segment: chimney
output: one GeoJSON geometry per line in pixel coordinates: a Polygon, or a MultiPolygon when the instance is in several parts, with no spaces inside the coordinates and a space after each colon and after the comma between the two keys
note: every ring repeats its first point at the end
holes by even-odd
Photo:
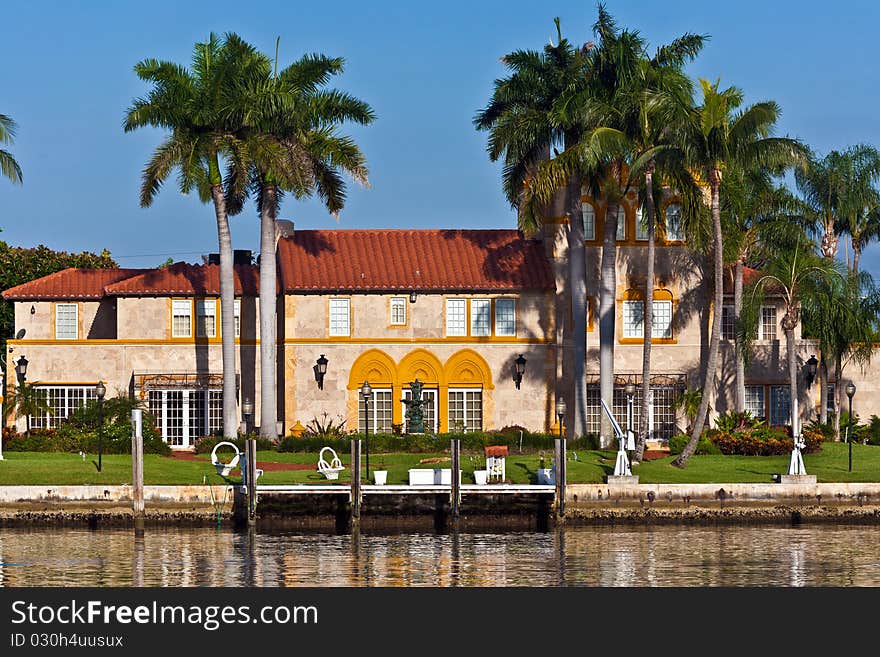
{"type": "Polygon", "coordinates": [[[237,249],[233,251],[233,265],[251,265],[253,261],[252,254],[252,250],[241,250],[237,249]]]}
{"type": "Polygon", "coordinates": [[[207,264],[212,265],[220,265],[220,257],[219,253],[209,253],[207,260],[207,264]]]}

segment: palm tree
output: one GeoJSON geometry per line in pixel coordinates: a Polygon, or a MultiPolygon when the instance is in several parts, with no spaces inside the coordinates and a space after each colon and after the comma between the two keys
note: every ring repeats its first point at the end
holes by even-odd
{"type": "Polygon", "coordinates": [[[847,221],[845,229],[851,238],[853,251],[852,270],[855,274],[859,272],[860,258],[863,251],[871,242],[880,240],[880,204],[867,211],[859,212],[851,221],[847,221]]]}
{"type": "MultiPolygon", "coordinates": [[[[820,350],[833,362],[837,396],[835,408],[842,408],[844,390],[843,377],[846,366],[851,363],[866,365],[874,354],[878,340],[878,330],[877,319],[880,314],[880,296],[870,275],[866,273],[851,272],[848,276],[836,276],[821,280],[803,305],[803,315],[804,331],[818,340],[820,350]]],[[[840,441],[840,412],[834,413],[834,435],[836,441],[840,441]]]]}
{"type": "Polygon", "coordinates": [[[249,77],[260,62],[253,52],[244,47],[243,42],[229,34],[222,43],[212,32],[206,43],[195,44],[191,70],[172,62],[148,59],[136,64],[134,71],[140,79],[153,84],[146,97],[136,99],[128,110],[124,124],[125,132],[148,126],[164,128],[171,133],[155,151],[143,171],[140,199],[142,207],[149,207],[170,173],[177,168],[180,192],[185,194],[196,189],[202,202],[213,202],[219,240],[224,437],[233,438],[237,435],[238,419],[236,392],[234,330],[234,286],[232,248],[220,158],[237,150],[235,130],[239,127],[229,115],[228,109],[238,92],[238,82],[249,77]]]}
{"type": "Polygon", "coordinates": [[[795,331],[800,322],[802,308],[816,299],[826,290],[838,288],[835,279],[846,278],[837,262],[820,256],[814,250],[815,244],[804,236],[798,235],[794,243],[780,249],[776,255],[767,262],[762,270],[762,274],[750,287],[744,310],[744,325],[748,327],[747,341],[755,337],[765,294],[769,291],[783,298],[784,310],[781,326],[785,334],[789,379],[790,409],[792,431],[798,426],[794,402],[798,399],[796,346],[795,331]]]}
{"type": "Polygon", "coordinates": [[[39,388],[32,384],[25,382],[7,392],[7,403],[3,404],[4,416],[4,424],[7,417],[12,414],[18,417],[26,416],[26,427],[25,434],[29,437],[30,421],[31,416],[53,414],[53,410],[49,404],[45,390],[39,388]]]}
{"type": "Polygon", "coordinates": [[[862,251],[870,241],[877,239],[880,229],[877,214],[880,209],[880,194],[875,186],[880,174],[880,153],[876,148],[866,145],[858,145],[847,149],[844,154],[843,188],[842,190],[836,228],[838,232],[850,235],[853,251],[852,270],[857,272],[862,251]]]}
{"type": "Polygon", "coordinates": [[[798,141],[785,137],[770,137],[771,131],[780,114],[779,106],[773,101],[758,103],[736,113],[743,101],[743,93],[733,86],[719,91],[720,80],[712,84],[701,78],[700,83],[703,93],[703,104],[692,112],[690,120],[683,124],[679,137],[681,146],[687,154],[688,161],[701,180],[708,184],[713,231],[714,289],[714,309],[703,389],[703,396],[690,439],[682,452],[672,463],[678,467],[684,467],[695,450],[707,418],[710,392],[714,388],[721,331],[721,312],[723,301],[724,252],[720,205],[720,189],[724,172],[733,164],[746,168],[758,166],[777,168],[793,164],[806,154],[806,150],[798,141]]]}
{"type": "MultiPolygon", "coordinates": [[[[15,183],[21,184],[23,180],[22,173],[19,165],[11,153],[4,149],[0,149],[0,172],[11,181],[15,183]]],[[[13,144],[16,131],[16,123],[12,118],[4,114],[0,114],[0,144],[13,144]]]]}
{"type": "Polygon", "coordinates": [[[323,88],[332,76],[343,73],[344,59],[315,54],[304,56],[279,73],[277,69],[277,42],[274,72],[267,58],[256,76],[246,83],[240,106],[242,128],[240,136],[246,147],[230,160],[227,178],[230,212],[234,214],[241,209],[245,195],[249,191],[255,196],[261,219],[260,263],[261,407],[260,436],[269,439],[276,439],[277,398],[275,368],[277,355],[275,335],[276,273],[276,219],[281,200],[286,190],[299,199],[317,194],[332,215],[337,218],[345,203],[346,189],[342,174],[346,173],[361,184],[368,184],[368,172],[363,154],[350,138],[337,134],[337,126],[348,120],[367,126],[375,117],[368,104],[339,91],[323,88]]]}
{"type": "Polygon", "coordinates": [[[563,190],[563,207],[568,219],[567,235],[572,314],[571,330],[573,382],[573,420],[567,424],[574,437],[586,434],[586,381],[585,374],[587,309],[584,228],[581,219],[581,175],[576,171],[565,173],[546,186],[544,194],[536,193],[535,184],[540,164],[550,162],[551,150],[568,149],[578,142],[581,126],[576,122],[566,124],[553,111],[563,93],[585,75],[583,49],[578,49],[562,36],[559,19],[555,18],[557,44],[549,43],[542,51],[518,50],[503,57],[502,61],[511,74],[497,81],[489,105],[475,115],[474,124],[477,129],[489,131],[488,154],[492,161],[503,160],[503,188],[508,201],[517,210],[520,229],[529,234],[540,228],[551,200],[558,190],[563,190]]]}

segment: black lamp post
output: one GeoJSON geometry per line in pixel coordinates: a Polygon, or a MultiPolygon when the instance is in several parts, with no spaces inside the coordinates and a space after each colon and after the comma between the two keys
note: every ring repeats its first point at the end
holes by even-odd
{"type": "Polygon", "coordinates": [[[558,418],[559,424],[559,433],[560,437],[565,437],[564,426],[564,419],[566,408],[566,404],[564,398],[560,396],[557,400],[556,405],[556,414],[558,418]]]}
{"type": "Polygon", "coordinates": [[[849,445],[849,471],[852,472],[852,426],[853,422],[852,409],[852,400],[856,390],[855,385],[850,381],[846,386],[845,391],[848,398],[848,417],[847,438],[849,445]]]}
{"type": "Polygon", "coordinates": [[[316,381],[320,390],[323,390],[323,380],[327,370],[328,359],[326,358],[324,354],[321,354],[313,368],[316,381]]]}
{"type": "Polygon", "coordinates": [[[23,354],[16,363],[15,368],[16,374],[19,382],[22,386],[26,381],[26,377],[27,369],[29,361],[28,361],[23,354]]]}
{"type": "Polygon", "coordinates": [[[521,354],[514,360],[514,370],[513,379],[518,390],[520,387],[524,373],[527,360],[521,354]]]}
{"type": "Polygon", "coordinates": [[[98,406],[99,432],[98,430],[98,461],[97,468],[98,472],[102,472],[102,459],[103,437],[103,402],[106,392],[106,387],[102,381],[99,381],[95,388],[97,398],[98,406]]]}
{"type": "Polygon", "coordinates": [[[362,386],[361,390],[361,394],[364,400],[365,406],[365,450],[366,472],[366,481],[369,482],[369,426],[370,422],[369,411],[369,404],[372,393],[372,389],[368,381],[365,381],[362,386]]]}

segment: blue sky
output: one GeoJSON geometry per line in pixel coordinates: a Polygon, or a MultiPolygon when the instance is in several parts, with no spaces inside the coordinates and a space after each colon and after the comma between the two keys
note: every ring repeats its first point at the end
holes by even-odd
{"type": "MultiPolygon", "coordinates": [[[[24,172],[25,184],[19,187],[0,179],[0,239],[25,247],[41,243],[62,250],[109,250],[122,266],[153,266],[167,259],[197,261],[200,254],[216,250],[216,227],[212,209],[168,186],[149,210],[138,207],[139,173],[162,134],[151,129],[125,135],[121,128],[125,108],[147,89],[132,73],[134,63],[149,56],[188,64],[193,44],[211,32],[234,31],[268,53],[280,35],[282,64],[312,50],[347,58],[347,68],[335,85],[369,102],[378,116],[373,126],[349,129],[369,160],[372,188],[351,187],[349,201],[337,224],[316,202],[286,201],[279,216],[293,220],[298,228],[461,227],[515,227],[515,217],[500,191],[500,169],[485,156],[485,135],[472,129],[473,114],[488,101],[494,79],[505,74],[498,57],[516,48],[540,48],[554,32],[553,17],[560,16],[564,34],[576,42],[588,41],[597,10],[593,2],[469,2],[413,3],[381,1],[317,3],[264,1],[252,6],[218,0],[210,2],[35,2],[8,3],[4,10],[4,33],[0,46],[0,111],[16,119],[20,131],[12,149],[24,172]]],[[[606,6],[622,25],[639,29],[654,47],[688,30],[712,36],[701,57],[689,68],[691,74],[742,87],[748,102],[775,99],[784,110],[778,132],[800,137],[819,153],[861,142],[880,145],[878,73],[873,65],[880,6],[870,2],[824,3],[785,0],[727,3],[609,1],[606,6]]],[[[259,249],[257,214],[251,206],[231,220],[235,248],[259,249]]],[[[873,246],[866,252],[865,266],[880,275],[880,248],[873,246]]]]}

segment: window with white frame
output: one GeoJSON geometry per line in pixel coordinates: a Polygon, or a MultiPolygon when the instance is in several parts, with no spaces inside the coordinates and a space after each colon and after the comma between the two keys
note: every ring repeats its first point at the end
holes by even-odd
{"type": "Polygon", "coordinates": [[[471,335],[476,336],[487,336],[491,335],[491,299],[473,299],[470,301],[471,307],[471,335]]]}
{"type": "Polygon", "coordinates": [[[392,325],[399,326],[406,325],[406,309],[407,299],[404,297],[392,297],[390,303],[390,324],[392,325]]]}
{"type": "Polygon", "coordinates": [[[638,241],[647,241],[649,237],[647,225],[644,223],[643,210],[642,206],[638,205],[635,210],[635,239],[638,241]]]}
{"type": "MultiPolygon", "coordinates": [[[[624,300],[623,305],[623,338],[644,338],[644,302],[640,300],[624,300]]],[[[672,300],[654,300],[652,304],[653,313],[652,322],[652,338],[672,338],[672,300]]]]}
{"type": "Polygon", "coordinates": [[[60,303],[56,305],[55,330],[56,340],[68,339],[75,340],[78,336],[78,309],[77,304],[64,304],[60,303]]]}
{"type": "Polygon", "coordinates": [[[346,298],[334,298],[330,300],[330,336],[350,336],[350,300],[346,298]]]}
{"type": "Polygon", "coordinates": [[[516,304],[515,299],[509,298],[498,298],[495,302],[495,332],[496,336],[504,336],[508,337],[516,335],[516,315],[515,310],[516,304]]]}
{"type": "Polygon", "coordinates": [[[173,300],[172,305],[172,337],[178,338],[183,337],[192,337],[192,304],[190,300],[173,300]]]}
{"type": "Polygon", "coordinates": [[[624,205],[618,205],[617,216],[617,224],[616,241],[626,241],[626,214],[624,205]]]}
{"type": "Polygon", "coordinates": [[[169,389],[148,391],[148,407],[155,421],[155,425],[164,441],[175,447],[190,447],[201,437],[219,432],[222,428],[223,413],[222,404],[222,390],[210,389],[169,389]]]}
{"type": "Polygon", "coordinates": [[[373,433],[392,433],[392,389],[373,388],[368,408],[359,393],[358,431],[362,433],[366,431],[368,415],[369,417],[369,430],[373,433]]]}
{"type": "MultiPolygon", "coordinates": [[[[422,399],[423,403],[422,407],[424,429],[426,433],[435,433],[438,431],[437,422],[438,413],[437,415],[438,391],[435,389],[422,389],[422,399]]],[[[406,426],[406,405],[404,402],[402,410],[402,416],[405,424],[404,431],[409,432],[408,424],[406,426]]],[[[412,397],[412,390],[403,390],[404,400],[409,401],[412,397]]]]}
{"type": "Polygon", "coordinates": [[[241,334],[241,300],[234,300],[234,337],[239,338],[241,334]]]}
{"type": "Polygon", "coordinates": [[[790,423],[791,417],[790,394],[790,389],[788,385],[775,385],[770,387],[770,396],[769,421],[770,425],[786,425],[790,423]]]}
{"type": "Polygon", "coordinates": [[[446,332],[447,336],[467,336],[467,324],[466,299],[446,299],[446,332]]]}
{"type": "Polygon", "coordinates": [[[46,401],[51,412],[35,414],[30,416],[30,428],[53,428],[58,426],[88,402],[97,398],[95,386],[35,386],[36,394],[46,401]]]}
{"type": "Polygon", "coordinates": [[[666,239],[679,241],[684,239],[682,221],[681,205],[674,203],[666,207],[666,239]]]}
{"type": "Polygon", "coordinates": [[[466,431],[480,431],[482,427],[482,390],[476,389],[450,389],[448,395],[449,431],[461,430],[466,431]]]}
{"type": "Polygon", "coordinates": [[[587,202],[582,202],[582,214],[584,230],[584,240],[595,240],[595,211],[593,205],[587,202]]]}
{"type": "Polygon", "coordinates": [[[747,385],[745,388],[745,410],[750,413],[753,417],[762,419],[766,417],[765,400],[765,389],[763,385],[747,385]]]}
{"type": "Polygon", "coordinates": [[[758,340],[776,340],[776,306],[765,306],[761,308],[761,319],[758,340]]]}
{"type": "Polygon", "coordinates": [[[828,413],[835,413],[836,397],[836,388],[834,383],[827,385],[826,404],[826,408],[828,413]]]}
{"type": "Polygon", "coordinates": [[[735,320],[734,307],[725,305],[722,308],[721,328],[722,338],[728,340],[735,340],[735,320]]]}
{"type": "Polygon", "coordinates": [[[203,300],[196,300],[195,304],[196,310],[196,336],[202,338],[211,338],[216,337],[216,310],[217,304],[215,299],[205,299],[203,300]]]}

